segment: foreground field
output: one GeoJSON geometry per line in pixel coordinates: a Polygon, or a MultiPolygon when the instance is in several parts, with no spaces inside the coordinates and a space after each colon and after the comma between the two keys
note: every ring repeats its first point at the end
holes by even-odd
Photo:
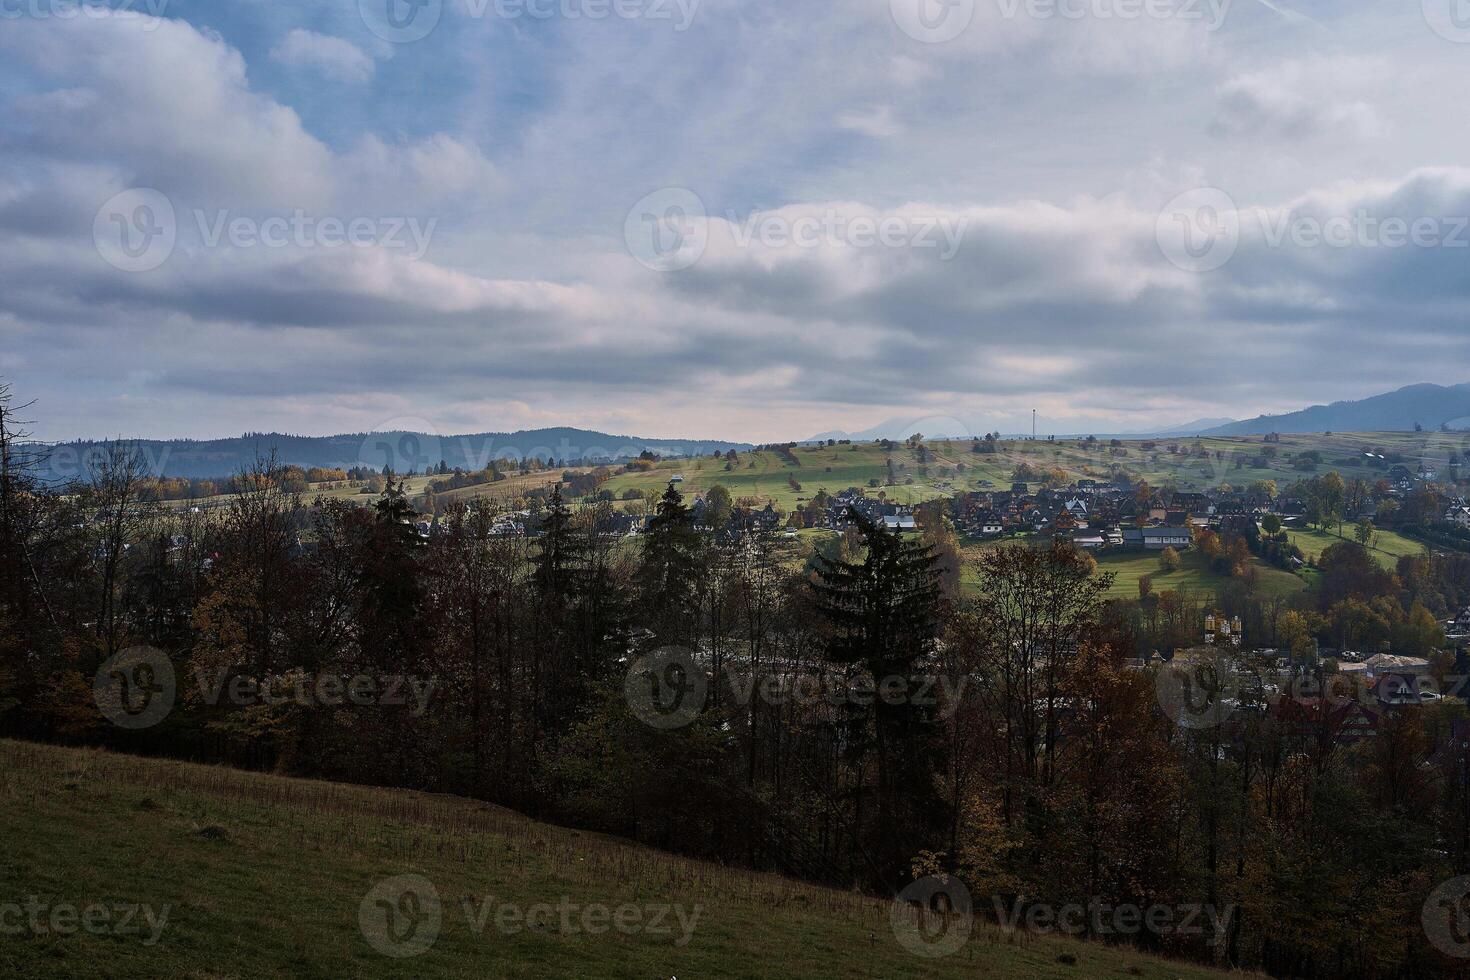
{"type": "Polygon", "coordinates": [[[1206,978],[1225,974],[1135,954],[1125,949],[978,926],[965,947],[945,959],[922,959],[896,941],[889,903],[683,860],[620,842],[544,825],[499,808],[460,799],[291,779],[99,752],[0,741],[0,833],[8,844],[0,856],[0,906],[145,908],[137,934],[95,934],[72,923],[71,935],[25,931],[0,941],[0,975],[35,977],[327,977],[358,976],[547,978],[933,977],[1206,978]],[[673,904],[669,930],[609,930],[597,936],[555,925],[499,931],[494,914],[478,930],[464,909],[555,906],[568,900],[579,906],[638,907],[646,913],[673,904]],[[374,950],[362,928],[386,907],[405,908],[411,928],[368,933],[400,953],[428,936],[427,906],[408,903],[381,883],[405,875],[424,876],[442,899],[441,928],[420,955],[396,959],[374,950]]]}

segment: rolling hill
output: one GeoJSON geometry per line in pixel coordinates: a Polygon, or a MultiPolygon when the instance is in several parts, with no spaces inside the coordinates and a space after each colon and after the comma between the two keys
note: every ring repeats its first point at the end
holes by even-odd
{"type": "Polygon", "coordinates": [[[1416,424],[1428,431],[1438,430],[1443,423],[1453,429],[1470,428],[1470,383],[1446,387],[1430,384],[1420,384],[1356,401],[1342,401],[1281,415],[1268,415],[1216,427],[1200,434],[1217,436],[1260,435],[1271,433],[1371,432],[1399,432],[1414,431],[1416,424]]]}
{"type": "MultiPolygon", "coordinates": [[[[288,465],[350,469],[361,465],[377,471],[388,465],[397,472],[420,472],[443,461],[452,469],[482,470],[494,459],[534,457],[540,459],[606,461],[631,458],[646,450],[665,456],[707,455],[715,451],[748,450],[748,444],[710,440],[649,438],[562,427],[505,433],[495,432],[453,435],[397,430],[315,437],[272,433],[254,433],[218,440],[126,440],[137,447],[154,475],[191,478],[216,478],[236,474],[258,457],[275,453],[279,462],[288,465]]],[[[60,480],[106,444],[100,440],[82,440],[43,447],[55,463],[43,468],[60,480]]]]}
{"type": "Polygon", "coordinates": [[[919,956],[912,944],[925,942],[888,900],[685,859],[611,838],[551,826],[486,803],[454,797],[280,777],[223,768],[0,740],[0,831],[7,843],[0,860],[1,897],[23,921],[27,901],[45,910],[85,910],[117,929],[84,927],[75,914],[0,941],[0,974],[31,977],[332,977],[351,976],[557,978],[756,977],[851,978],[1140,978],[1194,980],[1235,975],[1142,954],[1128,947],[1001,929],[978,919],[962,948],[942,958],[919,956]]]}

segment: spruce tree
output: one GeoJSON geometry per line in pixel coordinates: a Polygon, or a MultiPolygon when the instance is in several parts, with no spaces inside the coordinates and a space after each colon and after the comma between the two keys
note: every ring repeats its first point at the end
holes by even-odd
{"type": "Polygon", "coordinates": [[[670,483],[648,523],[642,539],[642,559],[638,574],[639,595],[647,620],[660,642],[693,645],[698,637],[698,592],[704,564],[702,542],[694,526],[691,512],[677,489],[670,483]]]}
{"type": "Polygon", "coordinates": [[[853,692],[845,701],[846,740],[856,770],[863,771],[862,760],[870,756],[876,761],[878,816],[873,851],[886,872],[898,874],[913,855],[925,828],[942,824],[943,806],[935,789],[935,774],[940,769],[942,748],[932,695],[935,686],[922,679],[937,639],[942,590],[938,556],[930,545],[908,541],[871,521],[855,510],[850,512],[867,549],[862,562],[818,554],[812,585],[816,610],[827,625],[826,660],[844,668],[853,692]]]}

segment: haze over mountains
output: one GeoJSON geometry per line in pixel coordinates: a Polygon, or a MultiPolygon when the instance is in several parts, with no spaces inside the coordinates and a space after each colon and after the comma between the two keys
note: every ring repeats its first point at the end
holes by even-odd
{"type": "MultiPolygon", "coordinates": [[[[713,440],[657,439],[563,427],[502,433],[491,432],[459,435],[390,431],[311,437],[274,433],[257,433],[216,440],[131,440],[153,472],[173,477],[204,478],[232,475],[251,465],[257,458],[275,454],[278,463],[303,467],[391,469],[398,473],[419,472],[442,461],[451,469],[482,470],[495,460],[534,458],[544,460],[602,462],[636,457],[645,450],[664,455],[683,456],[751,449],[749,444],[713,440]]],[[[98,439],[52,445],[53,468],[63,475],[106,444],[98,439]]]]}
{"type": "MultiPolygon", "coordinates": [[[[450,469],[483,470],[492,460],[536,458],[541,460],[603,462],[629,459],[646,450],[665,456],[687,456],[752,449],[749,443],[707,439],[663,439],[562,427],[501,433],[493,432],[449,435],[402,431],[361,433],[314,437],[261,432],[217,440],[133,440],[154,472],[177,477],[217,477],[237,473],[259,457],[274,453],[280,463],[305,467],[392,469],[396,472],[420,472],[443,461],[450,469]]],[[[1124,438],[1263,435],[1269,433],[1412,431],[1417,425],[1430,432],[1442,427],[1470,430],[1470,384],[1447,386],[1420,384],[1360,400],[1314,406],[1292,413],[1237,421],[1210,417],[1165,428],[1141,431],[1107,431],[1088,418],[1042,418],[1038,431],[1041,435],[1118,437],[1124,438]]],[[[918,431],[928,438],[968,439],[995,430],[1008,437],[1030,434],[1030,414],[1017,415],[971,418],[932,416],[914,419],[891,419],[862,431],[825,431],[804,441],[903,439],[918,431]]],[[[58,472],[99,451],[105,440],[81,440],[52,446],[52,457],[62,463],[58,472]]]]}
{"type": "Polygon", "coordinates": [[[1356,401],[1344,401],[1311,407],[1297,412],[1276,416],[1261,416],[1254,419],[1221,425],[1200,434],[1211,435],[1245,435],[1275,432],[1298,433],[1333,431],[1413,431],[1417,424],[1426,430],[1438,430],[1442,425],[1454,429],[1470,429],[1470,384],[1447,386],[1420,384],[1356,401]]]}
{"type": "MultiPolygon", "coordinates": [[[[1253,435],[1334,431],[1413,431],[1416,425],[1431,431],[1445,425],[1452,429],[1470,429],[1470,383],[1451,386],[1419,384],[1363,399],[1315,406],[1282,415],[1264,415],[1241,421],[1224,418],[1204,418],[1161,428],[1116,431],[1104,420],[1084,417],[1040,418],[1037,431],[1040,436],[1163,437],[1253,435]]],[[[831,431],[812,437],[812,441],[834,438],[902,440],[917,431],[931,438],[968,438],[996,430],[1004,436],[1030,435],[1031,419],[1028,413],[974,417],[931,416],[917,419],[893,418],[859,432],[831,431]]]]}

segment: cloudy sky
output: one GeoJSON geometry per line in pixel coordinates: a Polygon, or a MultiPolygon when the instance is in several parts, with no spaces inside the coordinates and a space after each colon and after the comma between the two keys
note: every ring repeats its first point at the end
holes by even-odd
{"type": "Polygon", "coordinates": [[[846,0],[132,0],[122,15],[54,0],[0,0],[0,371],[34,407],[39,437],[228,435],[269,429],[313,433],[430,426],[444,433],[573,424],[626,434],[772,440],[902,418],[959,417],[976,428],[1020,426],[1033,407],[1060,426],[1139,429],[1206,416],[1244,416],[1371,394],[1411,382],[1470,382],[1470,24],[1448,0],[846,0]]]}

